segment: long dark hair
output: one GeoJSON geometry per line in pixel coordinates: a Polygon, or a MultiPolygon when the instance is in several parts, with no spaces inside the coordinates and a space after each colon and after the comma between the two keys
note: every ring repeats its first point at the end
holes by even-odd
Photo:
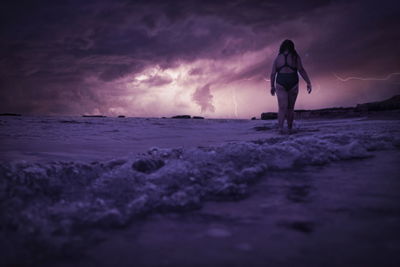
{"type": "Polygon", "coordinates": [[[284,51],[288,50],[292,57],[292,59],[295,63],[297,66],[297,62],[298,54],[296,50],[295,51],[295,46],[293,41],[288,39],[286,39],[281,43],[279,51],[279,54],[283,54],[284,52],[284,51]]]}

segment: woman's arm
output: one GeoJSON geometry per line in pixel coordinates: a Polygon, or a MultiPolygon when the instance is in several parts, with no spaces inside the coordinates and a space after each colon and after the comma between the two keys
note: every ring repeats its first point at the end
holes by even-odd
{"type": "Polygon", "coordinates": [[[300,56],[298,56],[298,70],[301,75],[307,84],[307,89],[308,93],[311,93],[311,82],[306,71],[303,66],[302,63],[300,56]]]}
{"type": "Polygon", "coordinates": [[[270,77],[271,89],[271,95],[274,96],[275,94],[276,88],[275,90],[275,85],[276,69],[276,60],[274,60],[270,77]]]}

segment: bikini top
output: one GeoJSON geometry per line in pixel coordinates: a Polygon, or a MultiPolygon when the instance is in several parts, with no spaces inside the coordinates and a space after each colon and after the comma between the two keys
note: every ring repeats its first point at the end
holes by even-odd
{"type": "Polygon", "coordinates": [[[287,56],[290,54],[288,53],[289,54],[284,54],[285,58],[285,64],[279,67],[277,67],[277,72],[279,73],[281,69],[285,67],[289,67],[291,69],[295,72],[297,72],[297,68],[295,67],[290,66],[287,62],[287,56]]]}

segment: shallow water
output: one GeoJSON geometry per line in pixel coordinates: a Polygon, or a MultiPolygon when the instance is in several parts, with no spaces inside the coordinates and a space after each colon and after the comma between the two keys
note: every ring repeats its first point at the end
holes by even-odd
{"type": "MultiPolygon", "coordinates": [[[[81,264],[105,263],[126,258],[127,267],[135,260],[128,255],[135,255],[136,262],[150,266],[183,264],[185,260],[200,264],[209,261],[214,264],[238,262],[242,265],[246,261],[254,265],[264,261],[275,263],[285,262],[288,257],[305,261],[315,249],[310,240],[324,244],[327,249],[337,250],[338,242],[335,237],[341,235],[319,234],[322,228],[338,232],[336,222],[351,236],[364,227],[357,216],[367,216],[367,221],[383,223],[391,234],[396,233],[389,222],[369,219],[375,214],[398,214],[398,206],[383,202],[386,188],[392,197],[398,198],[398,181],[390,178],[399,168],[390,160],[398,158],[400,143],[400,120],[375,121],[358,119],[297,121],[295,135],[277,135],[273,122],[222,120],[195,120],[88,118],[27,117],[0,119],[0,249],[5,263],[61,264],[66,258],[87,256],[81,264]],[[358,197],[360,188],[371,194],[364,198],[358,197]],[[380,200],[376,207],[371,204],[373,200],[380,200]],[[58,261],[50,260],[61,256],[66,256],[58,261]],[[333,240],[331,248],[325,240],[333,240]],[[103,239],[103,245],[93,246],[103,239]],[[378,157],[370,159],[377,153],[378,157]]],[[[385,235],[380,239],[372,235],[373,239],[398,248],[398,244],[385,235]]],[[[344,241],[354,245],[358,237],[354,237],[344,241]]],[[[397,222],[398,217],[389,217],[397,222]]],[[[345,243],[340,244],[348,251],[345,243]]]]}
{"type": "MultiPolygon", "coordinates": [[[[200,120],[186,119],[134,118],[101,118],[32,116],[33,117],[0,117],[0,161],[26,160],[30,162],[43,162],[55,160],[80,161],[89,162],[95,160],[109,160],[127,155],[146,152],[150,147],[169,148],[181,147],[185,148],[216,145],[227,142],[236,142],[249,141],[276,136],[277,132],[276,128],[277,124],[276,120],[263,121],[255,120],[211,119],[200,120]]],[[[398,132],[400,128],[400,120],[365,120],[365,118],[351,118],[347,119],[311,120],[301,120],[295,121],[296,136],[316,136],[331,133],[365,132],[388,133],[398,132]]]]}
{"type": "Polygon", "coordinates": [[[400,170],[400,151],[375,152],[373,158],[337,162],[324,166],[309,166],[293,171],[276,171],[250,187],[251,193],[248,198],[239,201],[207,202],[201,209],[189,212],[155,214],[134,223],[126,229],[110,231],[102,235],[104,241],[94,245],[85,251],[85,256],[79,260],[50,262],[53,267],[57,263],[61,266],[399,266],[400,260],[400,178],[398,174],[400,170]]]}

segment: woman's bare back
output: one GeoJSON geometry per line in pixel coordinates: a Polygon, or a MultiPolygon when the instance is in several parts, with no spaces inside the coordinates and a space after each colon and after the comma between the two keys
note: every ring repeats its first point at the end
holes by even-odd
{"type": "Polygon", "coordinates": [[[295,62],[293,57],[291,55],[283,54],[279,54],[275,60],[275,64],[277,69],[281,69],[278,71],[281,73],[291,73],[295,71],[289,67],[298,69],[298,62],[295,62]],[[285,64],[285,55],[287,55],[287,64],[291,67],[284,66],[285,64]],[[282,67],[283,66],[285,67],[282,67]]]}

